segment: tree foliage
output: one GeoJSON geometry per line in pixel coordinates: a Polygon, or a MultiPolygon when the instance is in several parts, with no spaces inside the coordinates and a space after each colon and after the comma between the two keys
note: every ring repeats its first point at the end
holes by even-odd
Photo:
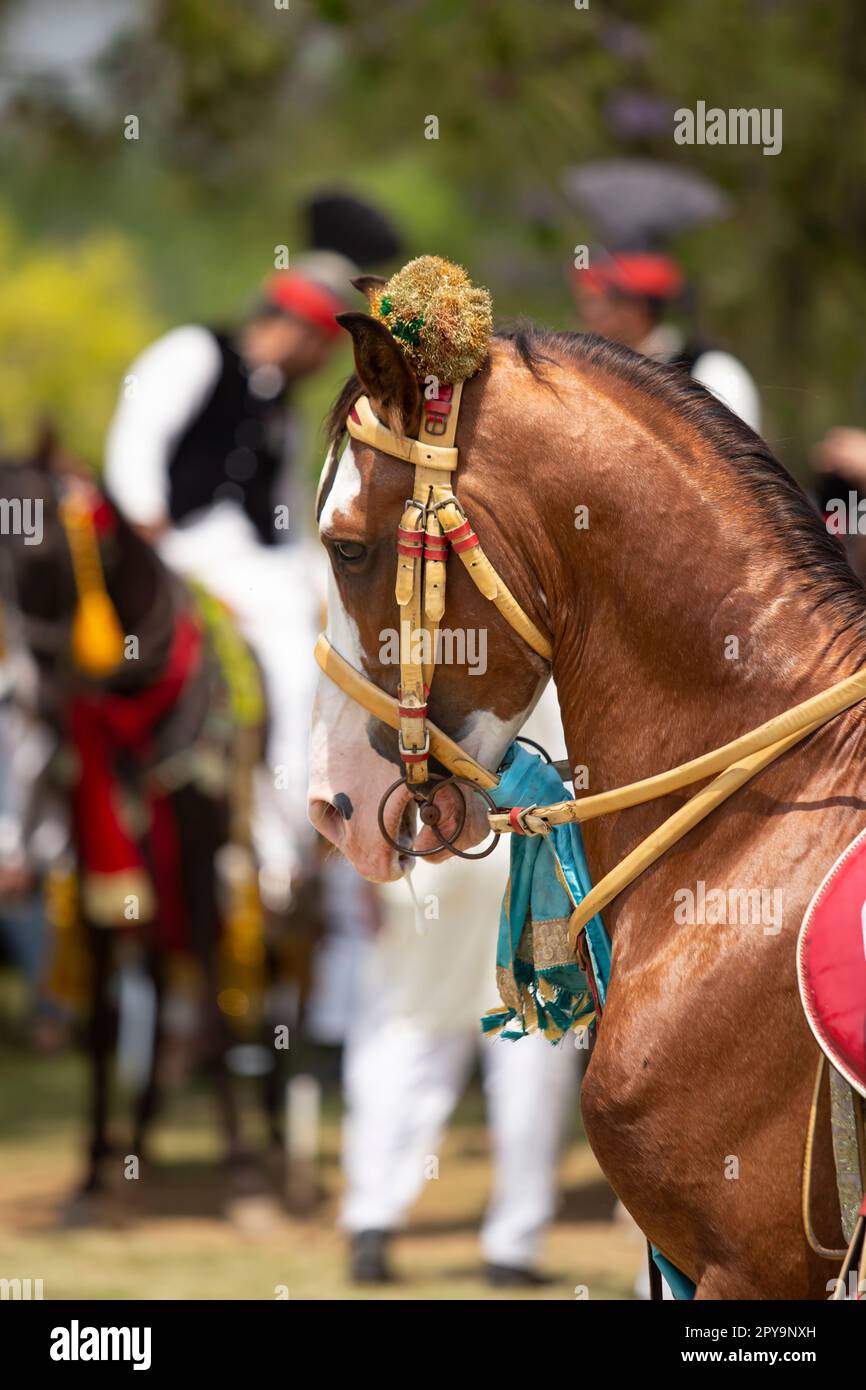
{"type": "Polygon", "coordinates": [[[286,10],[267,0],[160,0],[102,57],[102,101],[97,113],[63,112],[62,92],[52,92],[50,112],[32,91],[21,95],[0,151],[8,198],[25,237],[81,237],[96,219],[141,244],[156,313],[171,320],[236,312],[270,268],[275,244],[301,249],[296,210],[299,194],[321,183],[346,183],[385,200],[406,229],[407,256],[430,251],[462,260],[492,292],[499,315],[526,313],[560,327],[575,326],[566,276],[574,248],[593,234],[561,194],[562,167],[601,156],[639,154],[690,164],[720,183],[735,199],[733,218],[684,239],[679,249],[700,290],[702,327],[746,359],[764,391],[769,436],[789,463],[799,467],[814,436],[835,420],[866,423],[861,322],[866,294],[866,192],[858,134],[866,125],[866,17],[861,0],[724,0],[612,0],[583,9],[567,0],[291,0],[286,10]],[[782,154],[768,158],[752,146],[675,146],[672,112],[701,100],[716,107],[781,107],[785,132],[782,154]],[[132,111],[140,116],[141,140],[123,140],[122,118],[132,111]],[[426,139],[430,115],[438,120],[438,139],[426,139]],[[645,110],[642,123],[621,114],[645,110]]]}
{"type": "Polygon", "coordinates": [[[7,454],[29,448],[38,421],[47,411],[60,425],[65,445],[93,463],[100,458],[102,437],[125,366],[157,331],[158,323],[147,303],[137,258],[129,242],[115,231],[97,232],[71,247],[21,243],[7,221],[0,221],[0,257],[5,271],[0,283],[0,449],[7,454]]]}

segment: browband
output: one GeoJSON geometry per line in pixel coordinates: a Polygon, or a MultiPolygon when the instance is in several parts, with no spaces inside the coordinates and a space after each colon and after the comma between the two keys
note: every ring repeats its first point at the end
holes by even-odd
{"type": "MultiPolygon", "coordinates": [[[[421,466],[450,473],[456,469],[458,461],[458,450],[454,447],[444,447],[432,444],[426,439],[414,439],[396,434],[377,419],[366,396],[361,396],[355,403],[347,419],[347,429],[352,437],[376,449],[417,467],[421,466]]],[[[452,407],[455,427],[462,386],[461,382],[454,389],[455,397],[452,407]]]]}

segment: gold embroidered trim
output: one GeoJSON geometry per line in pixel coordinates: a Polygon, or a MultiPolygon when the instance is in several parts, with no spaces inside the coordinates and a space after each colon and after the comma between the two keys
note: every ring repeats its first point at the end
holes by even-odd
{"type": "Polygon", "coordinates": [[[519,991],[511,971],[505,967],[497,966],[496,971],[497,988],[503,1004],[517,1013],[521,1013],[521,1000],[519,991]]]}
{"type": "Polygon", "coordinates": [[[528,921],[521,936],[517,952],[518,958],[535,965],[536,969],[544,970],[562,966],[568,966],[574,964],[574,956],[570,946],[568,933],[570,917],[528,921]]]}

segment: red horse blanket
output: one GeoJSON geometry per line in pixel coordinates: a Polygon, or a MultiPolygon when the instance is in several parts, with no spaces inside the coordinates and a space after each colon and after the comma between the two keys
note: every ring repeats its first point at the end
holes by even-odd
{"type": "Polygon", "coordinates": [[[185,916],[181,889],[178,841],[170,796],[148,781],[147,772],[159,726],[174,706],[201,656],[202,630],[190,615],[182,615],[177,623],[169,656],[161,677],[133,695],[106,694],[80,695],[69,701],[68,728],[78,763],[72,801],[81,874],[82,905],[85,916],[96,925],[121,926],[158,919],[161,945],[176,949],[183,948],[185,916]]]}
{"type": "Polygon", "coordinates": [[[810,1027],[830,1062],[866,1098],[866,829],[850,843],[825,876],[806,912],[798,940],[797,962],[800,993],[810,1027]]]}

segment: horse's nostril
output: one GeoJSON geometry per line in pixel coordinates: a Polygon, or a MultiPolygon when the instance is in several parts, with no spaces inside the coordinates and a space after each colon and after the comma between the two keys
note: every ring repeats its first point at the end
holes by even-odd
{"type": "Polygon", "coordinates": [[[353,806],[351,800],[347,794],[340,792],[334,795],[332,804],[335,810],[347,821],[352,818],[353,810],[353,806]]]}
{"type": "Polygon", "coordinates": [[[342,836],[345,817],[341,809],[335,803],[324,799],[315,799],[311,801],[309,809],[309,819],[318,832],[336,844],[342,836]]]}

